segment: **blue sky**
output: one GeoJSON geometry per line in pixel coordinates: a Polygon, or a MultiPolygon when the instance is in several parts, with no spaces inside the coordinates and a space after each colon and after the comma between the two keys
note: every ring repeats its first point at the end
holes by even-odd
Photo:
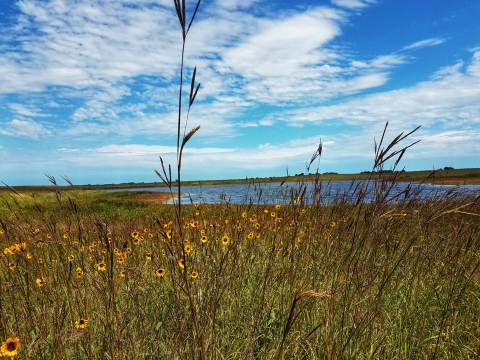
{"type": "MultiPolygon", "coordinates": [[[[186,68],[187,84],[195,65],[201,86],[186,129],[201,125],[200,129],[186,146],[183,163],[183,179],[195,180],[274,176],[303,172],[321,137],[324,146],[319,172],[355,173],[372,169],[374,138],[380,138],[385,122],[389,120],[388,141],[400,132],[423,126],[410,140],[422,140],[407,152],[401,163],[408,171],[452,166],[456,168],[480,167],[480,3],[476,0],[294,0],[203,0],[186,43],[186,68]]],[[[158,181],[153,169],[160,170],[159,155],[175,168],[176,120],[181,43],[181,35],[172,0],[1,0],[0,8],[0,180],[12,185],[48,183],[45,173],[57,176],[66,175],[76,184],[158,181]]],[[[193,8],[195,2],[187,0],[187,12],[193,8]]]]}

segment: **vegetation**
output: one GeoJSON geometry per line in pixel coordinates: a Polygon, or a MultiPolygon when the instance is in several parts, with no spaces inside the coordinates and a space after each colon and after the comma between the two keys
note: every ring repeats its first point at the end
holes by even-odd
{"type": "MultiPolygon", "coordinates": [[[[347,193],[337,193],[333,202],[324,194],[333,191],[320,174],[297,176],[298,181],[278,204],[182,204],[180,196],[183,183],[172,181],[171,166],[163,163],[159,176],[172,195],[178,195],[174,206],[152,201],[149,193],[83,191],[73,186],[60,187],[51,175],[51,193],[10,189],[1,195],[0,214],[0,334],[3,340],[0,355],[30,359],[286,359],[364,358],[383,359],[478,358],[480,354],[480,287],[478,270],[480,265],[480,195],[463,193],[459,188],[424,198],[418,187],[408,186],[396,194],[393,186],[407,174],[396,167],[409,146],[397,147],[416,129],[384,146],[384,134],[375,149],[374,171],[364,174],[366,181],[352,181],[347,193]],[[388,172],[383,169],[387,160],[396,161],[388,172]]],[[[181,180],[182,149],[200,127],[181,135],[183,64],[180,85],[176,175],[181,180]]],[[[199,5],[199,1],[188,26],[184,1],[174,0],[183,36],[183,46],[199,5]]],[[[198,89],[193,71],[188,109],[192,106],[198,89]]],[[[307,172],[321,154],[321,143],[307,167],[307,172]]],[[[257,189],[255,181],[250,181],[251,188],[257,189]]]]}
{"type": "MultiPolygon", "coordinates": [[[[397,181],[402,182],[424,182],[438,184],[452,184],[456,185],[471,184],[480,184],[480,168],[469,168],[465,169],[446,169],[414,171],[405,171],[402,169],[397,181]]],[[[319,175],[311,173],[307,175],[287,176],[276,176],[260,178],[250,178],[217,180],[213,179],[207,180],[181,181],[181,186],[211,185],[234,184],[243,184],[253,181],[257,183],[275,183],[284,182],[315,181],[319,175]]],[[[137,188],[143,188],[148,192],[148,188],[159,187],[166,187],[164,183],[160,182],[152,182],[148,183],[129,183],[113,184],[91,185],[74,185],[75,190],[106,190],[115,189],[117,190],[137,188]]],[[[339,174],[335,172],[325,172],[320,175],[321,181],[353,181],[368,180],[376,172],[369,171],[365,171],[358,174],[354,173],[348,174],[339,174]]],[[[51,186],[17,186],[16,189],[23,192],[51,192],[51,186]]],[[[0,187],[0,193],[7,193],[9,188],[0,187]]],[[[72,187],[68,185],[66,186],[59,186],[60,189],[68,189],[72,187]]]]}
{"type": "Polygon", "coordinates": [[[354,195],[359,203],[342,201],[341,195],[333,204],[322,206],[321,198],[309,203],[300,183],[298,190],[278,205],[183,205],[180,230],[173,206],[137,202],[138,195],[130,193],[95,193],[60,192],[29,195],[12,193],[2,198],[0,241],[2,252],[0,276],[1,300],[0,304],[1,334],[3,339],[18,338],[22,344],[18,357],[31,359],[172,358],[197,358],[200,348],[206,358],[276,358],[280,350],[285,358],[311,359],[336,358],[476,358],[479,353],[479,277],[480,253],[479,197],[452,192],[424,201],[411,195],[396,203],[384,201],[362,202],[365,195],[360,186],[354,195]],[[186,271],[195,308],[200,340],[195,340],[188,296],[183,283],[186,271]],[[183,233],[180,250],[178,244],[178,233],[183,233]]]}

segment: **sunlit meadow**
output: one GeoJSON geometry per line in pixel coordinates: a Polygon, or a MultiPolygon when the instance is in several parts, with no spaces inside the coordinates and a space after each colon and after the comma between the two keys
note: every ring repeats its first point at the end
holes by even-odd
{"type": "Polygon", "coordinates": [[[182,229],[178,228],[173,206],[140,203],[135,193],[84,193],[64,190],[56,193],[31,195],[10,193],[2,195],[0,240],[2,252],[0,279],[1,301],[0,305],[1,333],[4,339],[18,337],[21,344],[17,358],[56,359],[196,358],[201,351],[206,358],[275,358],[279,356],[302,359],[337,358],[475,358],[479,351],[479,293],[478,272],[480,247],[477,197],[461,195],[454,191],[439,198],[421,202],[413,197],[394,204],[383,202],[349,204],[339,199],[324,207],[320,200],[307,204],[300,194],[294,194],[282,204],[268,205],[194,204],[183,206],[182,229]],[[183,241],[180,247],[175,239],[181,231],[183,241]],[[190,286],[191,299],[185,287],[185,278],[190,286]]]}
{"type": "MultiPolygon", "coordinates": [[[[352,182],[348,193],[337,193],[333,200],[327,183],[317,174],[311,187],[299,181],[277,204],[264,204],[259,200],[236,206],[225,201],[217,204],[148,202],[139,193],[78,191],[74,186],[59,187],[52,176],[51,192],[19,192],[10,187],[0,194],[0,356],[21,359],[334,359],[340,358],[457,359],[479,358],[480,354],[480,286],[479,282],[480,250],[480,194],[465,194],[458,188],[425,198],[412,186],[394,194],[393,188],[401,173],[395,169],[408,146],[395,150],[408,135],[401,134],[389,144],[375,144],[374,173],[368,181],[352,182]],[[396,160],[392,171],[383,172],[383,167],[388,159],[396,160]]],[[[182,97],[183,57],[182,53],[177,146],[176,179],[181,180],[181,163],[184,146],[200,127],[183,133],[182,97]]],[[[173,195],[181,196],[181,181],[172,181],[172,168],[161,160],[161,171],[156,172],[173,195]]],[[[184,1],[174,0],[183,36],[183,46],[200,1],[188,23],[184,1]]],[[[195,82],[196,68],[191,81],[188,115],[200,85],[195,82]]],[[[321,144],[310,160],[309,167],[321,156],[321,144]]],[[[254,199],[261,191],[252,180],[250,185],[254,199]]]]}

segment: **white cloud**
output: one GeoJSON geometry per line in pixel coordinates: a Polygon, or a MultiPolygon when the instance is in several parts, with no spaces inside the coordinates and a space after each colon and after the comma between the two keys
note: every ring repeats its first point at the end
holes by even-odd
{"type": "Polygon", "coordinates": [[[3,53],[1,71],[3,80],[7,82],[1,91],[39,91],[53,85],[80,88],[95,86],[104,86],[104,80],[108,84],[112,81],[117,81],[126,76],[158,73],[160,69],[165,76],[172,76],[178,60],[169,55],[167,49],[178,48],[176,32],[172,31],[172,20],[176,20],[169,9],[157,6],[151,6],[149,2],[140,2],[137,7],[129,6],[127,12],[125,6],[129,1],[105,1],[103,5],[93,2],[68,2],[64,0],[47,1],[23,0],[17,4],[23,12],[19,19],[17,30],[21,44],[22,57],[18,59],[19,52],[12,51],[3,53]]]}
{"type": "Polygon", "coordinates": [[[9,108],[15,113],[18,115],[22,116],[33,117],[48,117],[52,115],[48,114],[43,114],[39,108],[37,106],[33,105],[20,104],[16,103],[10,103],[12,104],[8,104],[9,108]]]}
{"type": "Polygon", "coordinates": [[[376,3],[376,0],[331,0],[332,3],[337,6],[355,10],[363,8],[372,4],[376,3]]]}
{"type": "MultiPolygon", "coordinates": [[[[4,85],[0,90],[16,93],[37,92],[39,97],[48,95],[48,104],[55,95],[66,102],[73,99],[70,118],[74,122],[60,131],[64,134],[120,134],[127,137],[142,134],[171,134],[170,129],[176,129],[175,106],[180,49],[180,31],[171,1],[95,1],[70,3],[65,0],[24,0],[18,3],[23,13],[18,20],[16,31],[20,41],[17,48],[0,52],[0,80],[4,85]],[[139,103],[146,104],[143,108],[132,106],[139,103]]],[[[401,55],[383,55],[370,60],[357,61],[344,53],[342,49],[328,46],[341,32],[341,26],[348,15],[341,11],[326,7],[312,7],[302,12],[294,11],[278,14],[273,18],[257,17],[240,9],[254,5],[254,1],[222,1],[222,7],[202,7],[187,41],[186,73],[187,83],[193,66],[197,66],[197,81],[202,83],[194,110],[194,122],[202,124],[201,137],[220,133],[227,137],[235,135],[237,125],[231,121],[248,109],[263,103],[278,105],[288,102],[307,104],[380,86],[389,79],[387,70],[406,62],[401,55]]],[[[29,111],[38,115],[43,112],[39,109],[29,111]]],[[[196,2],[190,2],[190,11],[196,2]]],[[[243,121],[237,127],[245,126],[243,121]]]]}
{"type": "Polygon", "coordinates": [[[50,135],[50,131],[46,129],[43,125],[32,120],[27,119],[27,120],[14,119],[11,122],[3,123],[0,129],[0,133],[4,135],[14,136],[34,139],[38,139],[50,135]]]}
{"type": "MultiPolygon", "coordinates": [[[[350,124],[365,126],[373,121],[383,123],[388,120],[410,126],[417,124],[432,125],[438,122],[443,123],[447,126],[449,122],[453,122],[457,125],[466,122],[470,124],[480,124],[480,105],[478,101],[480,95],[480,51],[473,55],[471,63],[465,68],[460,64],[442,70],[436,73],[430,81],[423,82],[409,88],[402,89],[362,96],[340,104],[310,108],[284,113],[283,120],[290,122],[306,122],[340,119],[350,124]]],[[[380,77],[378,84],[383,81],[380,77]]]]}
{"type": "MultiPolygon", "coordinates": [[[[394,69],[412,60],[405,51],[441,44],[445,39],[436,37],[418,41],[393,53],[361,58],[335,42],[352,12],[332,7],[313,7],[263,16],[261,7],[248,13],[242,9],[256,7],[257,0],[219,0],[219,6],[202,6],[187,42],[186,78],[188,83],[193,66],[197,66],[197,81],[203,83],[186,129],[202,124],[185,154],[187,163],[205,166],[217,162],[223,166],[234,163],[240,167],[273,166],[296,160],[307,161],[313,149],[291,144],[270,145],[241,152],[237,149],[215,150],[221,141],[227,142],[245,127],[271,126],[281,121],[300,127],[307,123],[324,121],[339,122],[356,126],[363,135],[380,134],[385,121],[390,119],[392,131],[424,124],[432,143],[439,143],[450,136],[457,145],[472,144],[479,119],[480,50],[475,50],[470,64],[459,63],[439,70],[427,81],[405,89],[373,94],[329,106],[315,106],[322,102],[386,85],[394,69]],[[305,106],[303,110],[287,110],[258,118],[238,120],[243,114],[263,104],[278,106],[305,106]],[[470,126],[466,133],[454,134],[452,129],[459,126],[470,126]],[[432,129],[439,122],[443,129],[432,129]]],[[[67,141],[55,145],[59,154],[73,162],[116,164],[120,158],[131,166],[156,166],[159,154],[174,154],[169,147],[142,147],[137,145],[101,145],[121,137],[124,144],[134,137],[142,136],[162,142],[177,134],[177,75],[181,43],[179,28],[171,0],[116,0],[71,2],[66,0],[22,0],[17,4],[23,12],[12,31],[18,43],[17,47],[0,46],[0,92],[35,95],[37,100],[22,104],[15,100],[8,105],[15,118],[4,121],[0,132],[4,135],[38,138],[46,135],[79,140],[69,149],[67,141]],[[56,108],[63,117],[54,118],[57,124],[36,122],[26,118],[54,116],[56,108]],[[79,143],[83,138],[103,140],[95,149],[79,143]]],[[[326,149],[340,156],[353,156],[342,146],[348,142],[353,145],[354,155],[370,153],[372,141],[363,142],[361,137],[343,133],[325,140],[326,149]]],[[[337,7],[359,10],[376,2],[363,0],[333,0],[337,7]]],[[[196,1],[189,1],[191,11],[196,1]]]]}
{"type": "Polygon", "coordinates": [[[403,50],[408,50],[420,48],[429,46],[433,46],[441,44],[445,41],[445,39],[439,38],[429,38],[431,39],[427,39],[419,41],[407,46],[403,47],[402,51],[403,50]]]}
{"type": "Polygon", "coordinates": [[[215,2],[215,6],[218,6],[227,9],[232,10],[240,8],[247,8],[258,2],[260,0],[216,0],[215,2]]]}
{"type": "MultiPolygon", "coordinates": [[[[186,147],[183,154],[184,168],[205,169],[210,167],[218,171],[224,167],[230,167],[235,163],[235,168],[244,169],[273,168],[287,164],[307,161],[318,146],[319,136],[306,139],[297,139],[279,145],[263,144],[255,148],[245,149],[209,147],[186,147]]],[[[162,156],[166,164],[174,164],[176,153],[176,146],[152,146],[136,144],[124,145],[111,144],[97,148],[92,148],[79,152],[74,149],[58,149],[59,157],[63,160],[83,166],[94,167],[103,167],[107,166],[120,167],[127,167],[160,168],[158,156],[162,156]]]]}

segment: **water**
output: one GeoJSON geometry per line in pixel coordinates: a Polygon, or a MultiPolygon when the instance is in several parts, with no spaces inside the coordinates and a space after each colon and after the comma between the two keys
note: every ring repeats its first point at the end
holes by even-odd
{"type": "MultiPolygon", "coordinates": [[[[342,201],[343,202],[355,203],[360,196],[366,202],[372,201],[383,193],[387,193],[386,188],[379,192],[375,190],[374,182],[356,181],[334,181],[330,182],[323,182],[319,187],[310,182],[306,183],[256,183],[213,185],[183,186],[180,191],[184,194],[181,199],[183,204],[196,202],[208,204],[228,203],[235,204],[284,204],[292,201],[300,196],[305,203],[311,203],[328,204],[342,201]]],[[[399,182],[394,184],[389,183],[383,184],[391,189],[385,199],[390,201],[399,202],[408,201],[416,197],[423,199],[447,197],[452,198],[472,193],[479,194],[480,190],[480,185],[465,185],[461,186],[421,184],[399,182]]],[[[153,188],[137,188],[127,189],[131,191],[168,192],[168,188],[160,187],[153,188]]],[[[176,199],[172,199],[166,203],[173,203],[176,199]]]]}

